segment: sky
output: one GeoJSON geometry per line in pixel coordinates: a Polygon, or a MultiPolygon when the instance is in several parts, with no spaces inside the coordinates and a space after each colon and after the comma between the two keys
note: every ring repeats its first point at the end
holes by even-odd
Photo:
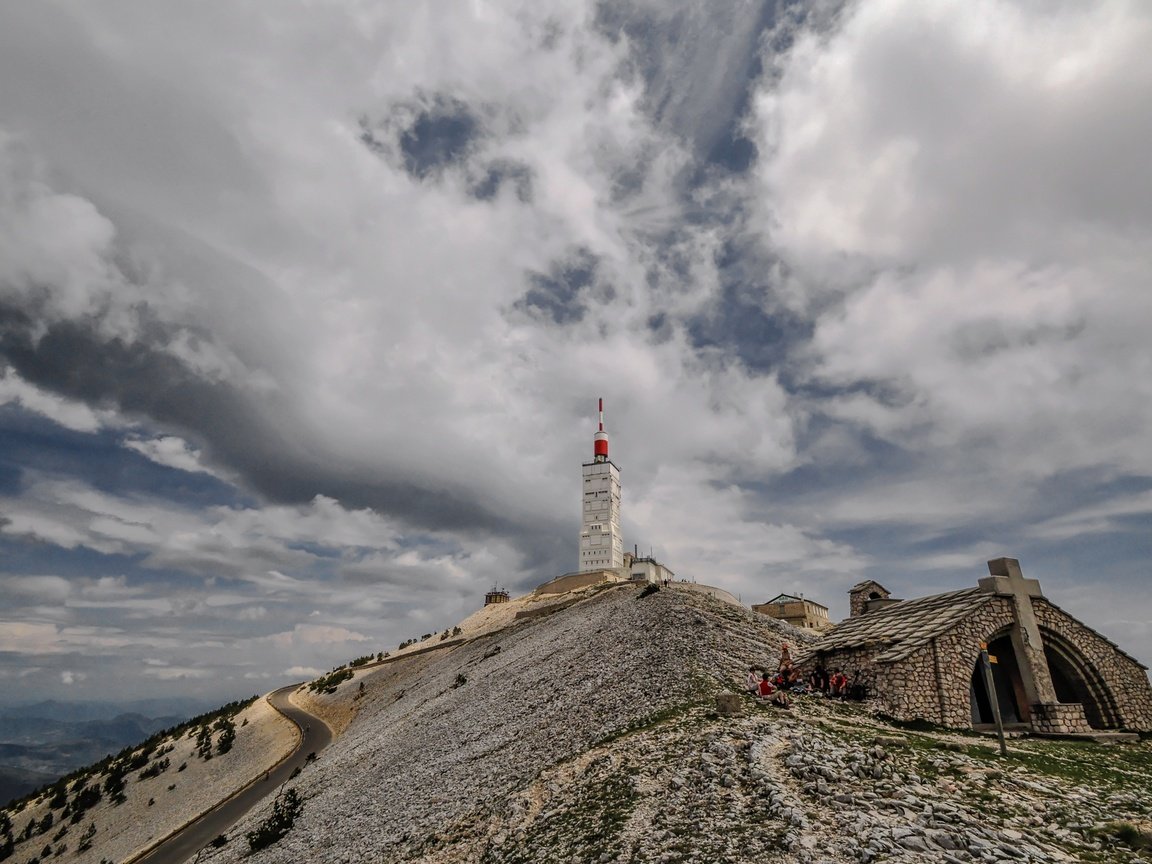
{"type": "Polygon", "coordinates": [[[991,557],[1016,556],[1050,599],[1152,664],[1152,111],[1152,6],[1138,1],[872,0],[861,2],[503,0],[138,3],[121,0],[48,0],[0,7],[0,702],[178,695],[222,700],[264,691],[460,622],[495,584],[518,594],[577,566],[581,463],[590,459],[599,396],[622,480],[625,547],[651,551],[681,577],[727,588],[748,604],[799,591],[846,616],[848,588],[869,577],[904,598],[974,585],[991,557]]]}

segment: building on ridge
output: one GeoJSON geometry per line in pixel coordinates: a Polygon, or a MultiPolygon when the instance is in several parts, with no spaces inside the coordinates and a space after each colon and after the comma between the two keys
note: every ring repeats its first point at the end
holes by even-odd
{"type": "Polygon", "coordinates": [[[832,627],[828,607],[811,600],[788,594],[782,594],[762,604],[752,604],[752,610],[786,622],[798,628],[819,631],[832,627]]]}
{"type": "Polygon", "coordinates": [[[509,592],[504,589],[500,589],[497,584],[490,592],[486,592],[484,604],[486,606],[496,604],[509,602],[510,598],[509,592]]]}
{"type": "Polygon", "coordinates": [[[619,468],[609,459],[607,434],[604,429],[603,398],[599,402],[599,426],[594,438],[594,453],[592,462],[582,463],[582,525],[580,538],[578,572],[605,570],[623,570],[624,557],[620,513],[621,487],[619,468]]]}
{"type": "Polygon", "coordinates": [[[1152,690],[1146,668],[1114,643],[1045,598],[1037,580],[1024,578],[1018,559],[1000,558],[988,562],[988,574],[973,587],[902,601],[891,598],[883,587],[871,581],[852,586],[852,615],[832,628],[807,649],[800,665],[805,672],[821,663],[826,669],[841,668],[854,679],[885,713],[904,721],[924,720],[947,727],[984,729],[993,721],[992,704],[981,666],[981,646],[997,659],[991,668],[996,704],[1005,723],[1038,733],[1090,735],[1113,730],[1152,731],[1152,690]]]}
{"type": "Polygon", "coordinates": [[[675,578],[675,574],[671,570],[651,556],[641,557],[636,550],[631,554],[625,553],[624,558],[624,565],[629,575],[629,580],[633,582],[645,582],[658,585],[671,582],[675,578]]]}

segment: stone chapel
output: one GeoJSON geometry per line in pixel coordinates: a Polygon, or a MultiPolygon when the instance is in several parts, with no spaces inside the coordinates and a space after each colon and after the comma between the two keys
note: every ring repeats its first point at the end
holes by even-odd
{"type": "Polygon", "coordinates": [[[1105,730],[1152,731],[1152,690],[1146,668],[1107,639],[1043,597],[1038,580],[1024,578],[1017,559],[999,558],[988,562],[989,574],[974,587],[905,601],[895,599],[876,581],[862,582],[851,589],[850,617],[829,631],[806,651],[802,666],[809,668],[820,662],[829,670],[838,667],[865,687],[886,713],[903,720],[921,719],[953,728],[980,728],[992,722],[989,696],[978,666],[982,642],[996,661],[992,667],[996,696],[1005,723],[1041,733],[1079,734],[1105,730]]]}

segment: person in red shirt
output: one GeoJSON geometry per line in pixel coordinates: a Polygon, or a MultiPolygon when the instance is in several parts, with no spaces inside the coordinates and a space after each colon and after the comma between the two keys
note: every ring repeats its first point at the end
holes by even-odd
{"type": "Polygon", "coordinates": [[[762,698],[766,698],[772,695],[775,689],[772,683],[769,673],[765,672],[762,676],[759,686],[758,695],[762,698]]]}
{"type": "Polygon", "coordinates": [[[834,698],[844,698],[847,694],[848,679],[841,669],[836,668],[833,673],[830,680],[830,696],[834,698]]]}

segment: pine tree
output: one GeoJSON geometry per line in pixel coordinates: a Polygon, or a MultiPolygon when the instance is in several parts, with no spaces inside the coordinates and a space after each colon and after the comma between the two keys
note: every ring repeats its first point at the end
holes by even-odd
{"type": "Polygon", "coordinates": [[[303,807],[303,800],[294,788],[287,788],[274,802],[272,813],[256,830],[248,832],[246,836],[251,852],[256,852],[276,842],[287,834],[303,807]]]}

